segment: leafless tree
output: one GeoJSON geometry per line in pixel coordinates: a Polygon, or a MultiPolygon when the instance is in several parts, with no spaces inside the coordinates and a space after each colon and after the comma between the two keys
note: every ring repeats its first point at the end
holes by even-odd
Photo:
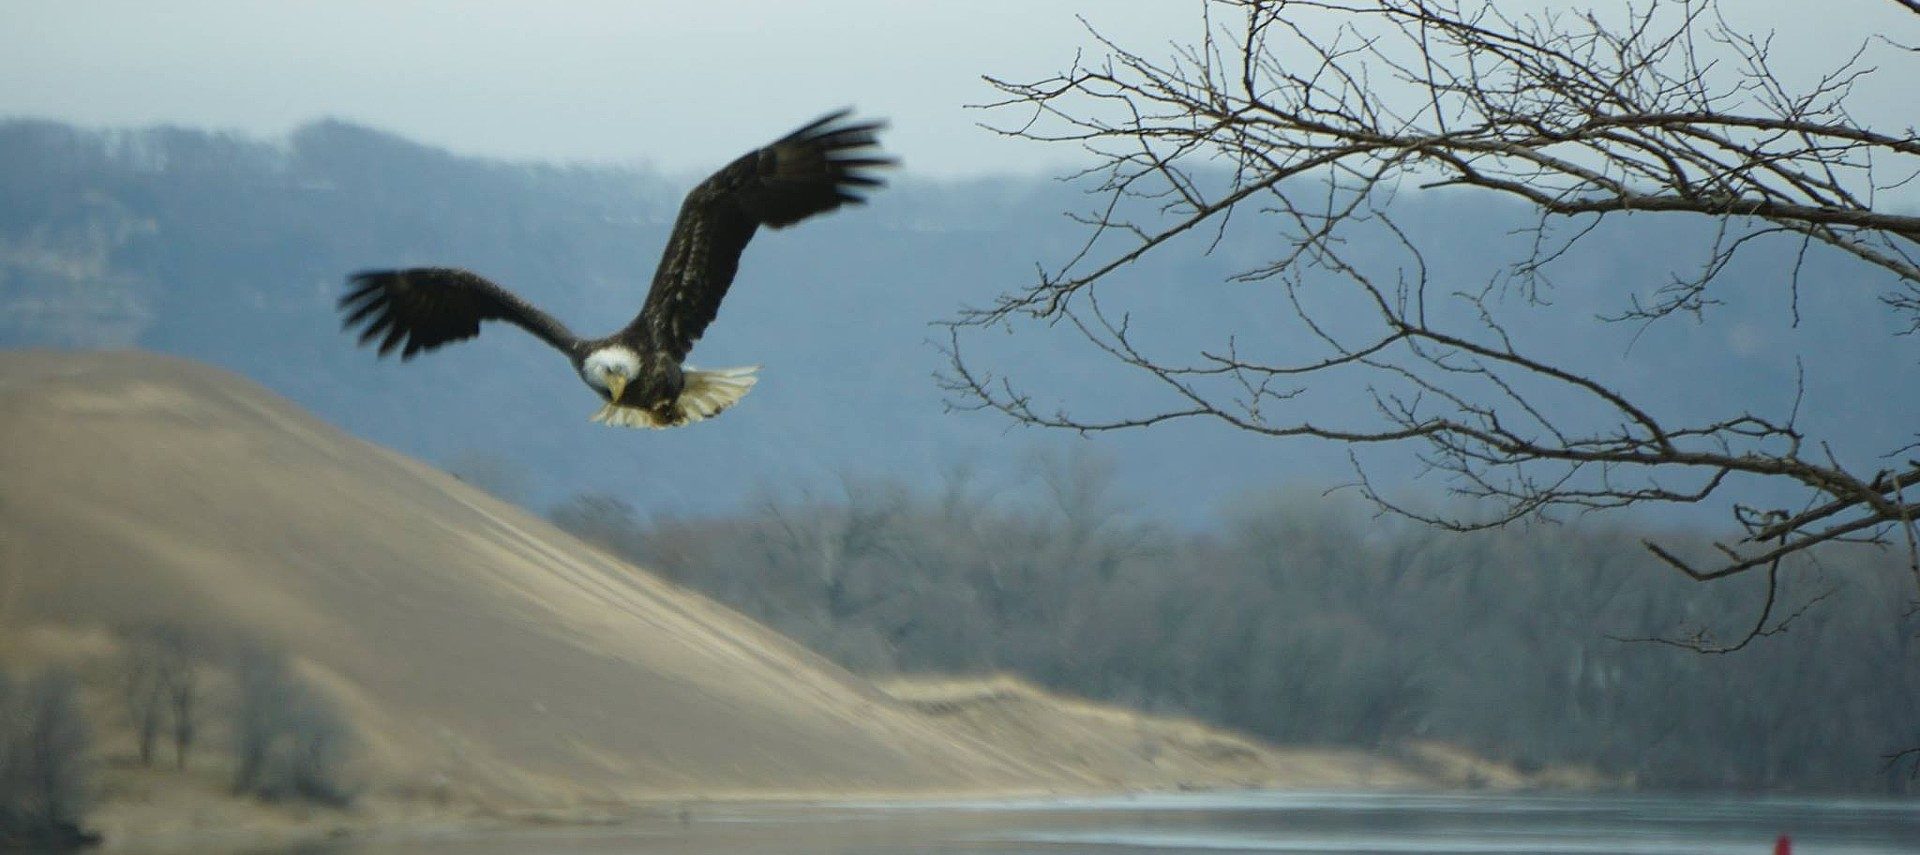
{"type": "Polygon", "coordinates": [[[11,692],[9,684],[0,674],[0,847],[45,845],[68,846],[84,842],[97,842],[98,838],[79,829],[91,795],[87,724],[80,708],[78,681],[71,672],[54,667],[11,692]]]}
{"type": "Polygon", "coordinates": [[[341,780],[351,733],[345,720],[328,700],[297,675],[283,650],[255,642],[239,644],[232,666],[235,684],[234,727],[235,774],[232,783],[233,792],[269,800],[296,799],[338,806],[351,802],[352,792],[341,780]]]}
{"type": "Polygon", "coordinates": [[[243,644],[235,653],[233,668],[235,691],[233,734],[235,766],[232,788],[235,794],[252,793],[260,787],[276,744],[286,725],[296,689],[283,654],[277,650],[254,644],[243,644]]]}
{"type": "Polygon", "coordinates": [[[126,650],[122,662],[122,690],[130,722],[135,732],[140,763],[152,766],[163,731],[170,732],[174,746],[176,768],[184,768],[197,728],[195,703],[198,691],[201,642],[185,629],[167,624],[130,628],[121,632],[126,650]]]}
{"type": "Polygon", "coordinates": [[[165,684],[160,665],[160,658],[154,650],[139,645],[128,650],[123,666],[121,687],[128,717],[135,735],[139,761],[144,766],[151,766],[160,734],[164,726],[165,704],[165,684]]]}
{"type": "MultiPolygon", "coordinates": [[[[1091,433],[1202,419],[1270,437],[1313,437],[1354,447],[1403,444],[1469,502],[1470,512],[1433,512],[1396,503],[1355,453],[1358,489],[1385,508],[1452,529],[1485,529],[1561,511],[1719,502],[1734,528],[1705,552],[1645,541],[1652,554],[1698,581],[1779,569],[1780,559],[1832,541],[1875,541],[1905,547],[1920,585],[1920,464],[1896,448],[1879,468],[1849,464],[1801,428],[1797,403],[1775,416],[1742,411],[1687,421],[1657,411],[1585,365],[1564,363],[1510,312],[1548,310],[1555,263],[1601,228],[1636,212],[1706,225],[1705,261],[1640,296],[1623,292],[1610,319],[1640,325],[1703,312],[1733,287],[1728,266],[1767,241],[1785,241],[1795,259],[1837,250],[1864,278],[1887,281],[1881,302],[1909,331],[1920,330],[1920,217],[1893,211],[1891,200],[1920,186],[1920,135],[1858,121],[1849,98],[1873,76],[1920,77],[1920,3],[1897,0],[1890,17],[1910,30],[1861,34],[1859,50],[1799,87],[1771,61],[1772,39],[1738,26],[1716,0],[1596,5],[1593,11],[1514,14],[1499,0],[1211,0],[1201,41],[1150,57],[1093,33],[1104,49],[1056,76],[1027,83],[988,78],[1006,96],[990,108],[1021,117],[1002,134],[1084,148],[1096,163],[1076,177],[1093,188],[1085,244],[1030,285],[953,319],[946,384],[955,407],[997,411],[1022,423],[1091,433]],[[1270,287],[1283,317],[1274,326],[1190,353],[1153,334],[1150,320],[1114,308],[1136,263],[1190,246],[1207,252],[1243,229],[1259,228],[1272,254],[1237,268],[1227,281],[1270,287]],[[1031,379],[1000,376],[969,349],[979,328],[1040,324],[1076,331],[1115,364],[1165,393],[1165,407],[1117,413],[1034,391],[1031,379]],[[1530,211],[1517,254],[1479,282],[1441,281],[1396,204],[1439,193],[1517,202],[1530,211]],[[1296,398],[1362,390],[1348,424],[1303,419],[1296,398]],[[1755,485],[1785,482],[1805,499],[1791,508],[1746,500],[1755,485]]],[[[1799,307],[1799,261],[1780,278],[1799,307]]]]}
{"type": "Polygon", "coordinates": [[[843,473],[840,484],[845,501],[807,500],[796,510],[765,496],[760,505],[773,525],[766,530],[763,550],[781,553],[804,568],[808,576],[817,579],[823,595],[821,605],[830,621],[840,621],[878,604],[887,594],[870,583],[880,577],[871,571],[874,564],[897,560],[898,531],[908,511],[908,497],[897,488],[843,473]]]}
{"type": "Polygon", "coordinates": [[[198,723],[196,717],[198,713],[199,684],[197,671],[189,660],[186,667],[175,674],[173,679],[169,681],[167,694],[172,720],[172,733],[175,751],[175,770],[184,770],[187,766],[190,749],[198,733],[198,723]]]}

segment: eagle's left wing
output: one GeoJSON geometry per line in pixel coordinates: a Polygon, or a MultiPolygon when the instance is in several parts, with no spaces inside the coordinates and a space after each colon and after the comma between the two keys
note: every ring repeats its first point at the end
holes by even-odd
{"type": "Polygon", "coordinates": [[[470,271],[451,268],[414,268],[401,270],[364,271],[349,277],[349,290],[339,301],[345,328],[364,325],[359,341],[364,345],[379,338],[378,351],[382,357],[399,347],[402,360],[409,360],[418,353],[476,336],[482,321],[506,321],[524,329],[570,357],[580,342],[562,323],[503,288],[470,271]]]}
{"type": "Polygon", "coordinates": [[[759,226],[783,227],[848,204],[864,202],[856,190],[880,186],[882,181],[860,170],[893,165],[894,159],[878,156],[876,135],[883,122],[842,123],[850,111],[842,110],[823,117],[762,148],[749,153],[713,174],[690,192],[683,204],[640,314],[619,336],[681,360],[710,324],[737,271],[740,255],[759,226]]]}

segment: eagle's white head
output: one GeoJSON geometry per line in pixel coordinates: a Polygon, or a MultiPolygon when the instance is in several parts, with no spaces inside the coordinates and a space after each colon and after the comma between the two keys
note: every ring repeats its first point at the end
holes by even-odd
{"type": "Polygon", "coordinates": [[[612,400],[619,400],[626,386],[640,373],[641,363],[639,355],[630,348],[619,345],[612,345],[593,351],[583,360],[580,371],[583,380],[595,388],[606,392],[612,400]]]}

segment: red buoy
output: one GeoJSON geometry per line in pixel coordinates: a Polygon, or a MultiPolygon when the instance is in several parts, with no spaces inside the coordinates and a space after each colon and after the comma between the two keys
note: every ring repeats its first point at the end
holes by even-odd
{"type": "Polygon", "coordinates": [[[1790,838],[1787,834],[1782,834],[1777,838],[1772,855],[1791,855],[1791,851],[1792,847],[1790,838]]]}

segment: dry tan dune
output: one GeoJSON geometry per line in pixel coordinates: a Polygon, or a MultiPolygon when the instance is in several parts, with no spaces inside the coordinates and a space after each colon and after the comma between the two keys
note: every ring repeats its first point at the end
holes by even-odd
{"type": "Polygon", "coordinates": [[[999,676],[980,680],[920,679],[888,680],[881,684],[890,694],[970,734],[1051,765],[1053,774],[1081,781],[1087,788],[1108,790],[1213,787],[1309,786],[1324,788],[1401,788],[1430,786],[1449,779],[1426,774],[1394,759],[1352,748],[1278,748],[1187,719],[1154,716],[1054,694],[1013,677],[999,676]]]}
{"type": "MultiPolygon", "coordinates": [[[[0,353],[0,641],[21,656],[35,626],[73,637],[108,637],[106,627],[162,620],[281,644],[348,714],[360,740],[360,773],[373,793],[434,795],[494,807],[574,808],[680,797],[776,797],[802,794],[1007,792],[1192,785],[1363,783],[1349,769],[1339,774],[1188,723],[1160,724],[1022,690],[991,711],[979,701],[1014,684],[990,683],[957,706],[954,687],[897,686],[901,700],[710,600],[631,567],[427,465],[348,436],[249,381],[201,364],[149,353],[0,353]]],[[[1376,783],[1410,783],[1404,772],[1375,765],[1376,783]]]]}

